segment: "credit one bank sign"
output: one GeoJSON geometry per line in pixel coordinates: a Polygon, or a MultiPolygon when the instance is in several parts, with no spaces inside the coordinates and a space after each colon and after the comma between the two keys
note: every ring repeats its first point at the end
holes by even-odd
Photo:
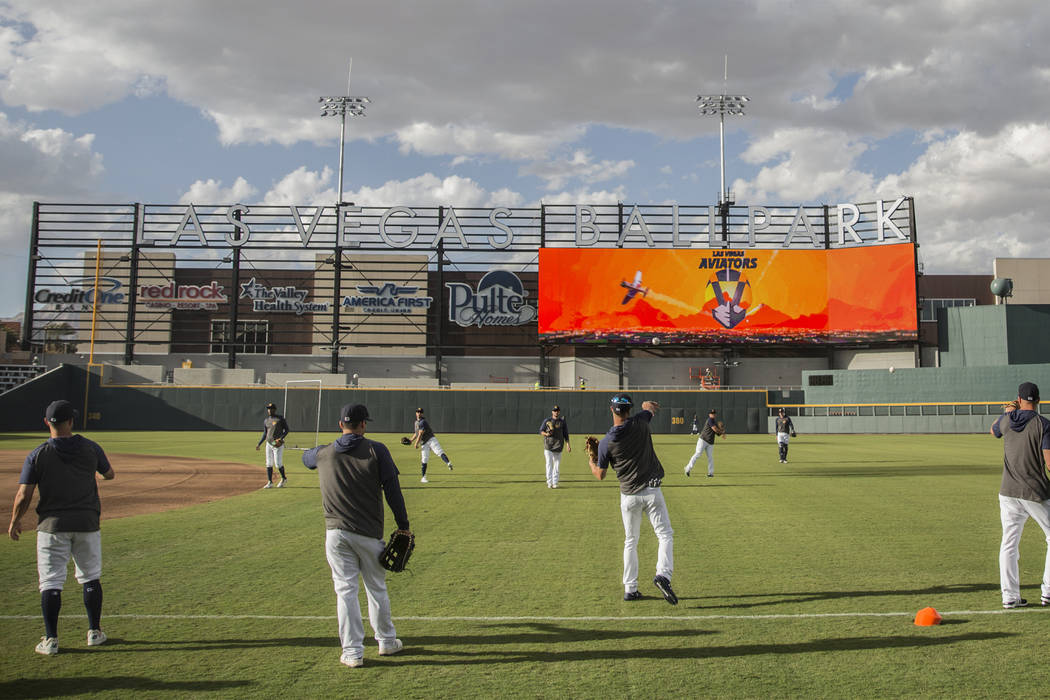
{"type": "MultiPolygon", "coordinates": [[[[455,207],[445,207],[435,233],[422,233],[420,229],[435,219],[407,206],[365,209],[357,206],[327,207],[291,205],[285,207],[234,205],[226,207],[200,207],[190,204],[182,208],[165,207],[163,225],[140,225],[134,235],[137,244],[158,247],[188,245],[241,247],[252,244],[253,233],[260,233],[262,244],[278,242],[307,248],[322,228],[330,238],[334,228],[335,244],[346,249],[358,248],[365,237],[372,241],[377,235],[382,245],[395,249],[454,246],[464,250],[504,249],[513,246],[518,232],[508,222],[526,220],[536,222],[539,209],[481,208],[488,235],[467,237],[455,207]],[[178,215],[178,223],[172,228],[170,222],[178,215]]],[[[833,223],[827,233],[839,246],[855,246],[911,240],[893,218],[905,214],[907,197],[878,201],[868,204],[841,203],[824,207],[734,207],[731,235],[747,234],[741,244],[753,247],[759,234],[767,244],[789,247],[825,247],[825,229],[813,219],[823,220],[823,211],[833,223]],[[742,211],[746,211],[746,224],[737,223],[742,211]],[[865,240],[857,229],[875,234],[865,240]]],[[[582,248],[597,246],[605,234],[616,233],[616,245],[641,243],[651,247],[668,247],[666,242],[658,244],[653,233],[671,234],[670,247],[705,245],[723,245],[719,235],[721,217],[717,206],[685,207],[690,213],[685,223],[678,204],[660,208],[659,223],[648,221],[643,207],[623,207],[623,225],[600,221],[599,210],[608,211],[610,206],[577,205],[557,208],[559,223],[564,223],[564,212],[570,212],[570,240],[560,241],[582,248]],[[689,235],[683,229],[687,225],[694,231],[689,235]]],[[[478,227],[478,209],[471,208],[470,227],[478,227]]]]}

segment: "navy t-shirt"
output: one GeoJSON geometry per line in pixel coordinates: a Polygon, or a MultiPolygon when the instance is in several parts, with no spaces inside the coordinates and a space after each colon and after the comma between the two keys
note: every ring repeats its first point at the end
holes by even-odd
{"type": "Polygon", "coordinates": [[[92,532],[100,529],[100,503],[96,475],[109,473],[111,466],[102,447],[79,434],[67,437],[51,438],[33,450],[25,459],[19,483],[37,486],[39,493],[37,511],[39,520],[37,530],[50,533],[65,532],[92,532]]]}

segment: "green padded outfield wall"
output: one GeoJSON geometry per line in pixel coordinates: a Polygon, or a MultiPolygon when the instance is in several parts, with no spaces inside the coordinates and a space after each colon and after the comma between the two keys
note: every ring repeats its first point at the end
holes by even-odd
{"type": "Polygon", "coordinates": [[[938,326],[938,345],[941,367],[977,367],[1044,363],[1050,360],[1050,305],[1008,305],[945,308],[938,326]]]}
{"type": "Polygon", "coordinates": [[[1024,365],[975,367],[910,368],[898,369],[891,373],[887,370],[847,370],[803,371],[806,405],[872,403],[921,403],[999,401],[1008,400],[1016,396],[1018,385],[1024,381],[1033,381],[1039,385],[1044,394],[1050,391],[1050,364],[1030,364],[1024,365]],[[830,386],[819,383],[829,381],[826,377],[830,377],[830,386]]]}
{"type": "MultiPolygon", "coordinates": [[[[333,388],[321,390],[320,422],[323,435],[335,431],[339,408],[345,403],[365,403],[372,417],[371,431],[411,434],[415,407],[423,407],[436,433],[538,433],[541,421],[550,415],[551,406],[559,404],[573,434],[604,434],[612,424],[608,406],[613,391],[455,390],[333,388]]],[[[290,389],[287,407],[279,405],[285,400],[283,387],[197,387],[170,385],[123,387],[98,385],[93,377],[89,393],[90,430],[258,430],[261,434],[266,402],[277,402],[295,434],[289,443],[312,445],[317,419],[317,389],[290,389]]],[[[717,410],[731,433],[765,432],[766,391],[662,391],[631,394],[637,407],[645,399],[657,400],[663,407],[654,422],[654,431],[688,433],[693,413],[702,419],[711,407],[717,410]]],[[[0,418],[5,430],[42,430],[44,408],[54,398],[65,398],[83,406],[85,375],[83,368],[66,366],[46,375],[50,382],[37,385],[38,379],[0,397],[0,418]]]]}

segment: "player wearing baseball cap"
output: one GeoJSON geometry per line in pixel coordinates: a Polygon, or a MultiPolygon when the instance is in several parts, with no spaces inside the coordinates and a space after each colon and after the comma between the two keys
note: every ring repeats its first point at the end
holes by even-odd
{"type": "Polygon", "coordinates": [[[558,488],[561,454],[564,449],[571,453],[570,436],[566,420],[562,416],[560,406],[554,405],[551,410],[551,416],[543,420],[540,427],[540,435],[543,436],[547,487],[554,489],[558,488]]]}
{"type": "Polygon", "coordinates": [[[274,467],[278,468],[281,480],[276,484],[277,488],[283,488],[287,480],[283,463],[284,441],[290,431],[287,423],[284,417],[278,414],[277,407],[274,403],[267,403],[266,407],[267,415],[263,422],[263,430],[262,435],[256,447],[257,452],[264,441],[266,445],[266,456],[267,484],[262,488],[267,489],[274,487],[272,479],[274,467]]]}
{"type": "Polygon", "coordinates": [[[707,477],[713,477],[714,472],[713,449],[716,435],[724,435],[724,429],[718,422],[716,409],[710,408],[708,417],[697,441],[695,452],[685,467],[684,471],[686,476],[690,476],[693,467],[698,458],[706,453],[708,465],[707,477]]]}
{"type": "Polygon", "coordinates": [[[654,584],[669,603],[675,605],[679,601],[671,586],[673,567],[673,531],[660,485],[664,476],[664,470],[655,452],[649,424],[660,405],[654,401],[644,401],[640,412],[630,416],[633,405],[631,397],[623,392],[612,396],[610,408],[612,415],[613,425],[598,445],[596,457],[588,455],[593,476],[603,481],[608,468],[612,466],[620,483],[620,505],[625,534],[623,561],[624,601],[634,601],[643,597],[638,590],[638,566],[637,547],[642,514],[648,516],[658,540],[658,554],[654,584]]]}
{"type": "MultiPolygon", "coordinates": [[[[1047,468],[1050,463],[1050,421],[1039,414],[1039,387],[1030,381],[1019,385],[1017,399],[1004,406],[1005,412],[992,425],[990,431],[995,437],[1003,439],[1004,465],[999,495],[1002,535],[999,559],[1001,590],[1003,607],[1008,609],[1028,606],[1027,600],[1021,597],[1018,565],[1020,540],[1024,525],[1030,517],[1037,522],[1050,543],[1050,480],[1047,476],[1047,468]]],[[[1050,544],[1048,550],[1041,585],[1041,604],[1050,607],[1050,544]]]]}
{"type": "Polygon", "coordinates": [[[431,452],[437,454],[447,464],[449,471],[453,470],[453,465],[441,446],[424,414],[424,408],[418,407],[415,411],[414,433],[411,439],[411,444],[421,450],[421,483],[428,483],[427,475],[428,459],[431,452]]]}
{"type": "Polygon", "coordinates": [[[56,400],[47,407],[44,420],[50,432],[50,439],[33,450],[26,459],[21,474],[9,529],[10,539],[18,541],[22,531],[21,520],[28,510],[35,490],[39,487],[37,538],[38,571],[45,635],[35,649],[37,653],[50,656],[58,653],[58,621],[69,558],[75,562],[76,580],[83,585],[83,597],[88,619],[87,646],[102,645],[108,639],[100,626],[103,596],[100,579],[102,570],[100,520],[101,509],[96,474],[109,481],[116,476],[102,448],[92,441],[72,432],[76,413],[70,401],[56,400]]]}
{"type": "Polygon", "coordinates": [[[342,650],[340,662],[354,669],[364,665],[364,630],[358,591],[358,577],[364,584],[368,598],[369,619],[382,656],[396,654],[403,650],[403,643],[396,636],[385,579],[386,573],[378,559],[384,548],[384,498],[392,513],[399,530],[409,533],[410,524],[398,477],[399,472],[386,445],[364,437],[371,417],[364,404],[347,404],[340,411],[338,424],[343,434],[334,442],[305,451],[302,458],[304,466],[318,471],[326,531],[325,549],[338,600],[337,611],[338,627],[342,650]]]}

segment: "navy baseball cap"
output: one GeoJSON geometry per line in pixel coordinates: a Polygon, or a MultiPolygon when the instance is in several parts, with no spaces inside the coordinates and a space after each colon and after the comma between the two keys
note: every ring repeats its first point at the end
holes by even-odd
{"type": "Polygon", "coordinates": [[[362,404],[347,404],[342,407],[340,414],[340,422],[347,424],[355,423],[359,423],[364,420],[371,420],[366,406],[362,404]]]}
{"type": "Polygon", "coordinates": [[[271,408],[275,409],[277,408],[275,404],[271,402],[266,404],[265,408],[269,409],[271,408]]]}
{"type": "Polygon", "coordinates": [[[561,411],[560,406],[556,405],[555,404],[552,408],[552,411],[561,411]]]}
{"type": "Polygon", "coordinates": [[[616,393],[611,400],[611,405],[620,407],[625,406],[632,406],[633,402],[629,394],[623,393],[616,393]]]}
{"type": "Polygon", "coordinates": [[[1036,384],[1029,382],[1024,382],[1019,385],[1018,392],[1018,397],[1025,400],[1034,402],[1040,400],[1039,388],[1036,384]]]}
{"type": "Polygon", "coordinates": [[[76,415],[76,411],[71,403],[66,400],[57,400],[49,404],[46,410],[45,415],[46,420],[52,424],[56,424],[65,422],[74,419],[76,415]]]}
{"type": "Polygon", "coordinates": [[[424,411],[425,410],[421,407],[419,407],[414,411],[417,413],[423,413],[424,411]]]}

